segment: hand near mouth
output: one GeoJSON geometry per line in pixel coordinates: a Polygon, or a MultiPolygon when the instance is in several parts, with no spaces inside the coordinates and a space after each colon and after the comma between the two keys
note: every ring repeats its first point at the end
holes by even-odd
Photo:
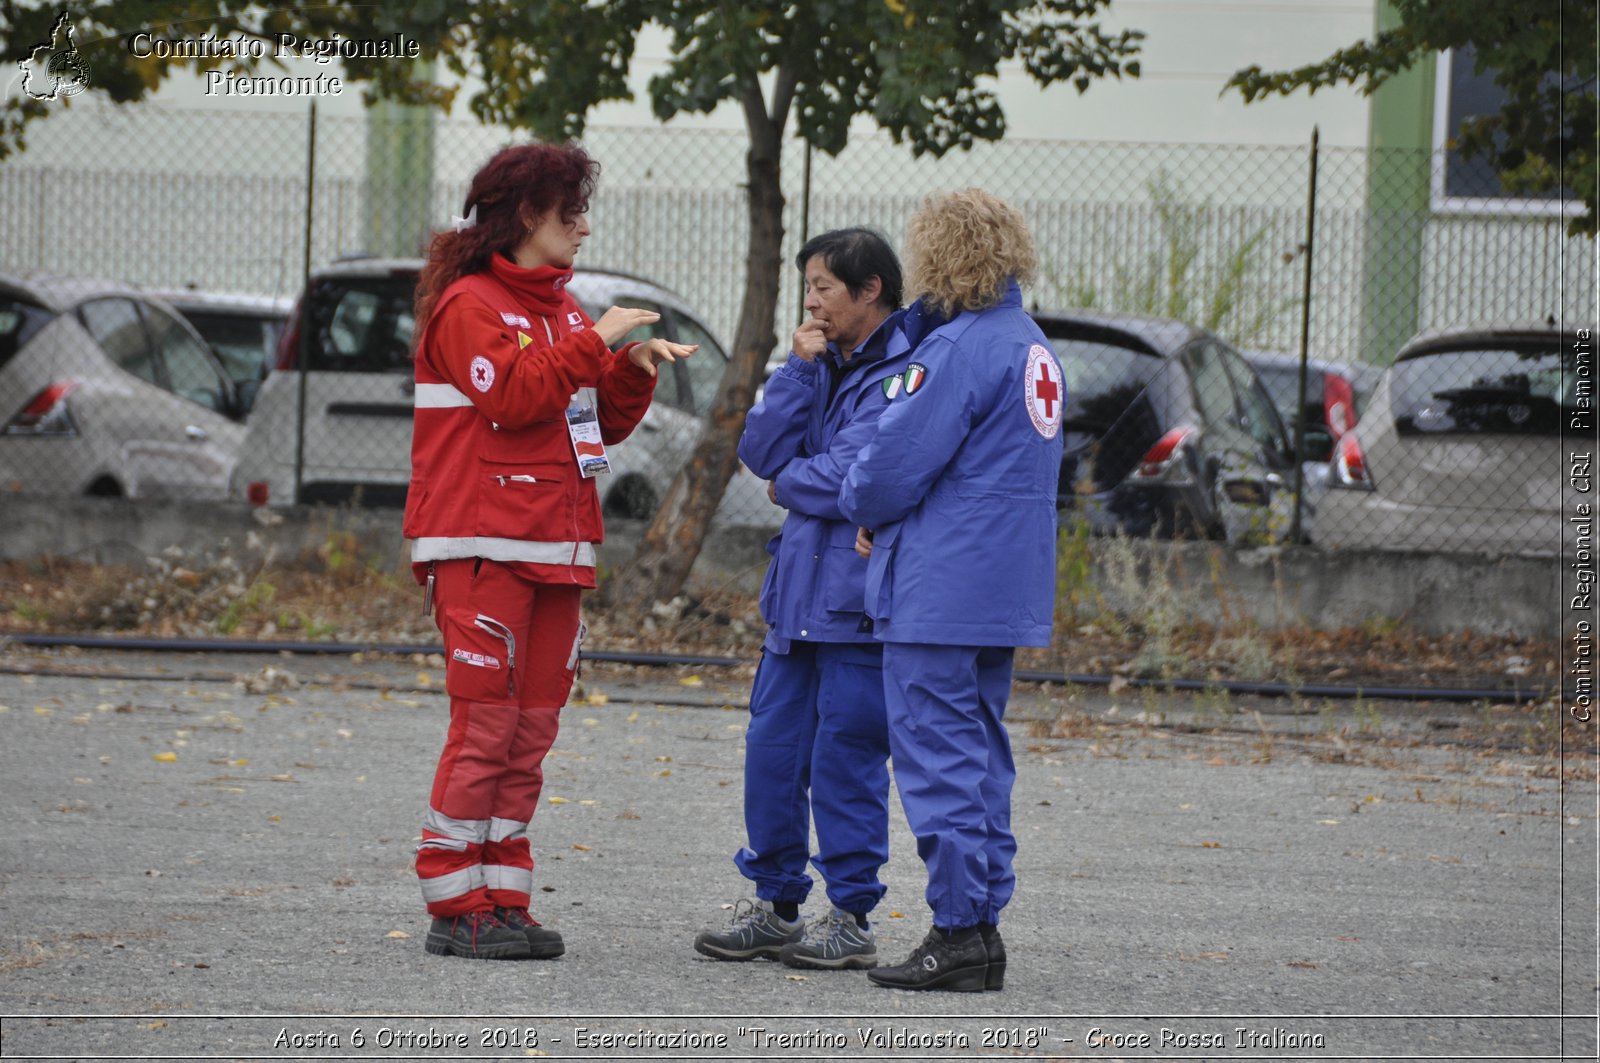
{"type": "Polygon", "coordinates": [[[813,317],[802,323],[793,334],[791,349],[795,355],[806,361],[813,361],[826,350],[827,340],[825,331],[828,326],[826,321],[813,317]]]}

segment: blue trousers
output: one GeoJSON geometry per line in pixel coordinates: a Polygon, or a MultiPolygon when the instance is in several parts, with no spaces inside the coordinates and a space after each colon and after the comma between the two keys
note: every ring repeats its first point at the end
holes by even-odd
{"type": "Polygon", "coordinates": [[[1017,845],[1010,826],[1011,794],[1016,772],[1003,717],[1010,690],[1014,648],[980,647],[885,643],[883,669],[896,787],[929,876],[926,895],[936,927],[951,929],[998,921],[999,913],[1014,893],[1013,860],[1017,845]]]}
{"type": "Polygon", "coordinates": [[[814,820],[818,851],[810,860],[823,878],[831,904],[852,914],[869,912],[885,893],[877,872],[888,857],[888,741],[880,645],[793,641],[789,653],[765,652],[755,677],[751,697],[745,769],[745,816],[748,844],[734,856],[739,870],[756,884],[757,896],[768,901],[803,903],[813,882],[805,870],[814,820]]]}

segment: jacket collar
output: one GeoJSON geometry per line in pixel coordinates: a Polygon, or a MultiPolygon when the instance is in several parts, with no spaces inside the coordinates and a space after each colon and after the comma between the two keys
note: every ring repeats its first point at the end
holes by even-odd
{"type": "MultiPolygon", "coordinates": [[[[945,316],[919,298],[905,313],[901,328],[904,346],[897,349],[914,349],[926,336],[954,319],[945,316]]],[[[984,309],[1020,309],[1022,303],[1020,287],[1015,278],[1009,278],[999,300],[994,307],[984,309]]]]}
{"type": "Polygon", "coordinates": [[[843,357],[840,348],[831,341],[827,344],[827,354],[831,363],[838,368],[847,368],[881,360],[885,357],[890,342],[906,313],[904,309],[897,309],[889,314],[862,342],[847,362],[843,357]]]}

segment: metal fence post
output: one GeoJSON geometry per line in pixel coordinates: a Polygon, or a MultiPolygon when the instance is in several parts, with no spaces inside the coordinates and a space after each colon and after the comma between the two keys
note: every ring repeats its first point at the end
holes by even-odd
{"type": "Polygon", "coordinates": [[[1309,335],[1312,306],[1312,290],[1319,139],[1319,128],[1314,126],[1310,144],[1306,233],[1305,239],[1299,359],[1298,392],[1293,429],[1293,513],[1290,532],[1290,542],[1296,544],[1302,541],[1304,477],[1305,415],[1309,349],[1309,335]]]}
{"type": "Polygon", "coordinates": [[[311,343],[308,301],[310,276],[312,264],[313,215],[315,200],[316,102],[314,97],[309,104],[308,124],[305,218],[303,250],[302,300],[300,310],[297,362],[298,379],[293,503],[298,504],[301,499],[304,455],[308,370],[308,359],[311,343]]]}

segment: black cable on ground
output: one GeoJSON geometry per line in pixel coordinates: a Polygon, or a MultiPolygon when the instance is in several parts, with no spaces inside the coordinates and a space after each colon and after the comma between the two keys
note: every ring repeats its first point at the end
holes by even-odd
{"type": "MultiPolygon", "coordinates": [[[[1544,688],[1522,689],[1445,688],[1303,685],[1283,683],[1130,677],[1022,671],[1014,674],[1019,681],[1088,686],[1108,686],[1120,680],[1131,687],[1186,691],[1216,691],[1274,697],[1289,696],[1434,701],[1538,701],[1552,695],[1544,688]]],[[[353,643],[183,639],[58,635],[15,635],[9,641],[41,648],[70,647],[127,651],[272,653],[316,655],[353,655],[359,653],[399,655],[437,654],[442,648],[433,644],[353,643]]],[[[731,657],[607,651],[585,651],[583,656],[587,661],[651,666],[732,667],[751,662],[731,657]]]]}
{"type": "MultiPolygon", "coordinates": [[[[1554,696],[1555,691],[1543,687],[1486,689],[1477,688],[1361,686],[1137,677],[1019,671],[1013,675],[1019,681],[1085,686],[1109,686],[1119,680],[1131,687],[1200,692],[1211,691],[1271,697],[1313,697],[1411,701],[1487,701],[1522,703],[1538,701],[1554,696]]],[[[319,655],[389,654],[403,656],[442,653],[439,645],[225,640],[25,634],[0,636],[0,640],[37,648],[76,648],[126,651],[272,653],[319,655]]],[[[583,651],[584,661],[652,666],[733,667],[753,662],[729,657],[599,651],[583,651]]]]}

